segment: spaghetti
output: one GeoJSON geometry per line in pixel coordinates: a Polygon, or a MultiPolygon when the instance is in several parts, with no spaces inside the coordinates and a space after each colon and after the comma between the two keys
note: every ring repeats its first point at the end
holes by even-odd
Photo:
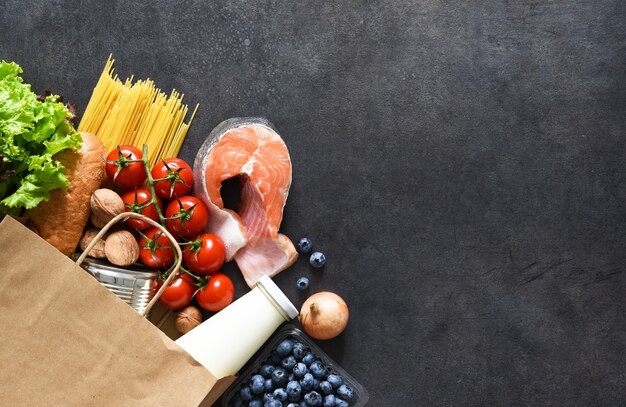
{"type": "Polygon", "coordinates": [[[96,134],[103,142],[109,152],[119,145],[132,145],[140,147],[144,144],[148,145],[151,166],[163,158],[177,156],[199,105],[197,104],[186,124],[184,120],[188,112],[188,106],[182,103],[184,95],[173,90],[169,97],[156,87],[153,81],[149,79],[136,81],[133,85],[133,77],[127,78],[123,83],[114,72],[114,60],[110,55],[104,69],[95,87],[77,130],[96,134]]]}

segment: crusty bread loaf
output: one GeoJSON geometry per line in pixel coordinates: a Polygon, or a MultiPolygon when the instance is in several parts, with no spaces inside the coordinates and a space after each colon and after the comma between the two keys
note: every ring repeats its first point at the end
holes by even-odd
{"type": "Polygon", "coordinates": [[[98,189],[105,175],[105,148],[101,141],[93,134],[82,132],[83,146],[78,150],[64,150],[55,156],[65,167],[65,173],[69,181],[67,192],[60,189],[51,192],[49,201],[41,203],[36,207],[27,211],[28,225],[43,238],[67,256],[71,255],[77,247],[84,228],[89,218],[90,212],[89,200],[93,192],[98,189]]]}

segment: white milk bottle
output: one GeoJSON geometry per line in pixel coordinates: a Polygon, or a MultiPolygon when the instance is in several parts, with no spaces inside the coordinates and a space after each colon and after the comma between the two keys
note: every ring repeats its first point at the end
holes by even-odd
{"type": "Polygon", "coordinates": [[[298,315],[298,311],[276,284],[267,276],[263,276],[252,290],[177,340],[176,343],[213,374],[217,379],[230,375],[235,375],[263,344],[281,324],[294,318],[298,315]]]}

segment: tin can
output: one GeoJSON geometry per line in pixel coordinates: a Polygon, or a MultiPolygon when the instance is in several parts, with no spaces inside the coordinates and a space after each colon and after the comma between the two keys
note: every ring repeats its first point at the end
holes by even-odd
{"type": "Polygon", "coordinates": [[[147,269],[139,267],[133,267],[133,269],[117,267],[105,262],[95,260],[87,257],[80,266],[92,274],[100,283],[138,312],[142,313],[157,291],[157,273],[147,269]]]}

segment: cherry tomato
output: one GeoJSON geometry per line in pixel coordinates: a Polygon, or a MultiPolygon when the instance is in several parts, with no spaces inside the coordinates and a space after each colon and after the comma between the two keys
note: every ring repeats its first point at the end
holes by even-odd
{"type": "Polygon", "coordinates": [[[204,230],[208,222],[209,216],[208,210],[202,201],[195,197],[191,196],[183,196],[171,202],[166,209],[166,218],[176,218],[165,221],[167,228],[176,235],[187,238],[194,238],[204,230]]]}
{"type": "Polygon", "coordinates": [[[175,258],[171,243],[167,237],[159,228],[154,227],[145,232],[145,234],[139,238],[138,243],[140,247],[140,259],[148,267],[156,269],[171,266],[174,262],[175,258]]]}
{"type": "MultiPolygon", "coordinates": [[[[128,191],[121,196],[126,208],[126,212],[131,212],[140,213],[157,222],[159,221],[158,213],[155,205],[143,206],[151,201],[151,193],[149,189],[141,187],[130,191],[128,191]]],[[[129,226],[139,230],[145,230],[152,227],[149,223],[137,218],[129,218],[124,222],[129,226]]],[[[159,197],[157,195],[156,199],[160,209],[162,210],[162,203],[159,197]]]]}
{"type": "Polygon", "coordinates": [[[142,160],[142,153],[138,148],[127,145],[122,145],[108,154],[106,161],[106,173],[113,183],[123,188],[130,188],[142,185],[145,181],[147,176],[143,162],[127,162],[130,160],[142,160]]]}
{"type": "Polygon", "coordinates": [[[184,307],[190,303],[196,288],[192,283],[181,277],[176,277],[164,291],[158,300],[164,307],[171,309],[178,309],[184,307]]]}
{"type": "Polygon", "coordinates": [[[188,163],[181,159],[177,158],[167,158],[158,163],[152,168],[151,172],[153,179],[160,179],[167,178],[167,179],[156,182],[154,186],[157,195],[165,199],[171,199],[185,195],[189,192],[193,184],[193,175],[192,170],[188,163]]]}
{"type": "Polygon", "coordinates": [[[200,235],[191,246],[192,250],[183,252],[183,259],[186,266],[198,275],[205,275],[213,273],[219,270],[225,262],[225,248],[223,242],[217,235],[210,233],[205,233],[200,235]]]}
{"type": "Polygon", "coordinates": [[[230,304],[234,297],[234,286],[229,277],[222,273],[215,273],[209,277],[209,280],[206,286],[202,290],[198,291],[195,297],[199,306],[204,309],[211,312],[218,312],[230,304]]]}

